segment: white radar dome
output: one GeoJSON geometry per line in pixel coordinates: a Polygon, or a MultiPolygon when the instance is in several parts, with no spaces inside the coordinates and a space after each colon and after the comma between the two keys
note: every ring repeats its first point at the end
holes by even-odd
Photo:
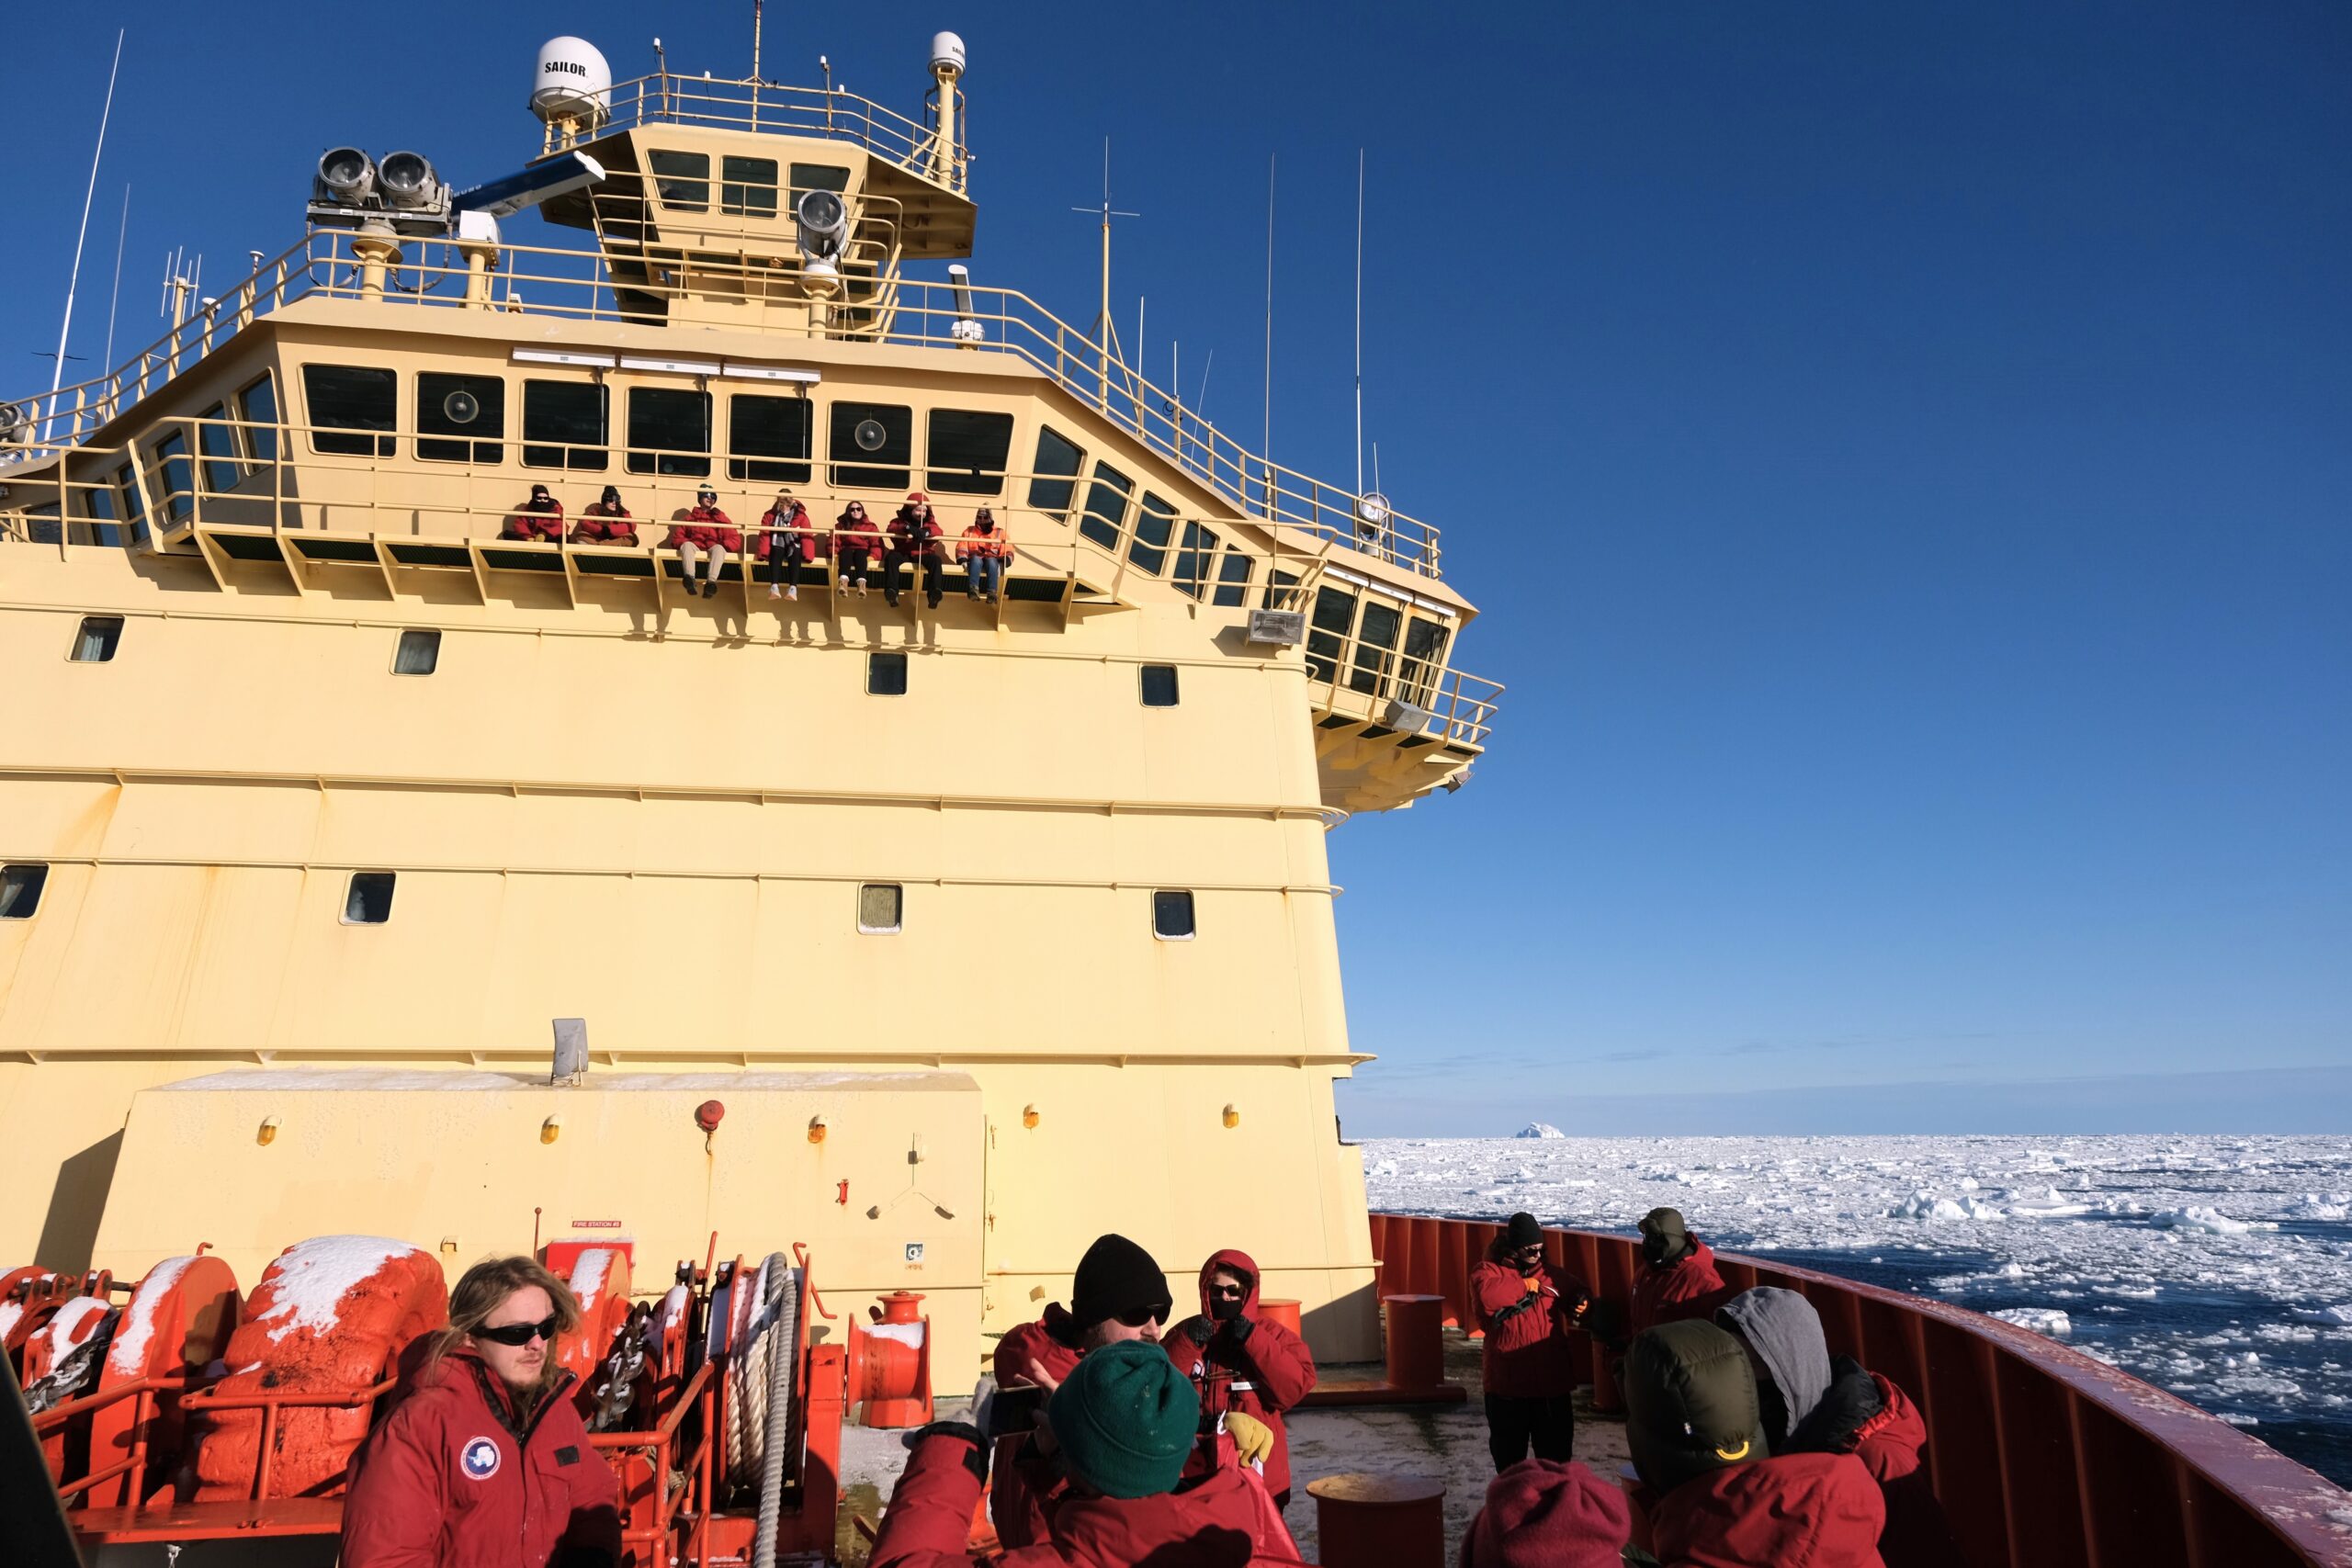
{"type": "Polygon", "coordinates": [[[965,43],[958,35],[950,31],[943,31],[934,35],[931,48],[931,63],[933,70],[949,70],[960,74],[966,67],[967,55],[965,43]]]}
{"type": "Polygon", "coordinates": [[[600,51],[582,39],[567,35],[551,39],[540,47],[534,71],[529,107],[543,120],[560,118],[600,118],[607,112],[612,79],[610,67],[600,51]]]}

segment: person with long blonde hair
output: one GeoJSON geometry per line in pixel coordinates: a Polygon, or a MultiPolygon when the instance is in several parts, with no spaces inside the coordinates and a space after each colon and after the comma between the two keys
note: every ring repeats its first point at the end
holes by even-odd
{"type": "Polygon", "coordinates": [[[434,1336],[405,1394],[360,1450],[345,1510],[340,1559],[343,1568],[480,1568],[520,1564],[532,1568],[607,1568],[620,1558],[619,1484],[610,1466],[588,1445],[585,1427],[570,1395],[575,1378],[559,1365],[557,1341],[580,1323],[580,1303],[563,1281],[532,1258],[517,1256],[482,1260],[466,1271],[451,1292],[448,1325],[434,1336]]]}

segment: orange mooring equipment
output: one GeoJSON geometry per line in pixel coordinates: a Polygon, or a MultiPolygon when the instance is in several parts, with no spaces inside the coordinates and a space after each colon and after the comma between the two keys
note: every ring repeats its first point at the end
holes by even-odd
{"type": "Polygon", "coordinates": [[[852,1400],[864,1402],[862,1424],[870,1428],[905,1428],[925,1425],[933,1418],[930,1324],[920,1312],[922,1294],[899,1290],[884,1295],[867,1311],[872,1326],[851,1321],[852,1400]]]}
{"type": "MultiPolygon", "coordinates": [[[[0,1320],[12,1360],[42,1384],[33,1420],[71,1525],[86,1550],[107,1544],[332,1537],[339,1531],[350,1457],[400,1378],[411,1345],[446,1324],[447,1302],[438,1258],[405,1243],[359,1235],[301,1242],[278,1257],[248,1298],[223,1260],[198,1253],[159,1262],[118,1309],[112,1278],[21,1268],[0,1277],[0,1320]]],[[[625,1568],[712,1568],[752,1562],[764,1519],[783,1560],[828,1559],[833,1551],[849,1359],[842,1346],[811,1343],[811,1317],[830,1316],[814,1296],[805,1248],[718,1267],[688,1261],[659,1301],[632,1299],[632,1245],[619,1239],[550,1243],[544,1260],[581,1298],[582,1324],[558,1347],[595,1450],[622,1483],[625,1568]]]]}

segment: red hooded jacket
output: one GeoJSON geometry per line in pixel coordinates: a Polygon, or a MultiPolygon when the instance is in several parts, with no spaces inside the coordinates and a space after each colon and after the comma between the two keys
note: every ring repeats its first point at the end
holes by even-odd
{"type": "MultiPolygon", "coordinates": [[[[1258,1477],[1237,1468],[1223,1468],[1167,1493],[1132,1500],[1066,1494],[1050,1512],[1050,1539],[1012,1550],[997,1561],[1001,1568],[1131,1568],[1148,1562],[1152,1568],[1267,1568],[1296,1562],[1258,1477]]],[[[966,1461],[967,1439],[939,1432],[919,1440],[889,1500],[868,1568],[970,1568],[967,1531],[981,1483],[966,1461]]]]}
{"type": "Polygon", "coordinates": [[[569,1373],[527,1418],[517,1414],[505,1390],[476,1357],[455,1349],[422,1376],[359,1450],[342,1522],[341,1568],[509,1568],[514,1564],[617,1564],[620,1551],[619,1488],[614,1471],[587,1442],[584,1425],[570,1395],[572,1380],[569,1373]]]}
{"type": "Polygon", "coordinates": [[[500,537],[511,541],[541,541],[561,543],[564,532],[564,515],[560,502],[550,498],[545,510],[528,502],[504,520],[500,537]]]}
{"type": "Polygon", "coordinates": [[[587,542],[634,545],[638,543],[635,523],[625,507],[609,506],[599,501],[587,506],[575,526],[572,537],[574,543],[587,542]]]}
{"type": "Polygon", "coordinates": [[[1582,1282],[1561,1269],[1545,1265],[1535,1277],[1540,1290],[1530,1293],[1527,1278],[1501,1256],[1508,1243],[1499,1237],[1470,1277],[1470,1291],[1478,1320],[1485,1332],[1482,1353],[1483,1387],[1489,1393],[1516,1398],[1563,1397],[1572,1394],[1579,1380],[1575,1341],[1568,1337],[1574,1316],[1590,1298],[1582,1282]]]}
{"type": "Polygon", "coordinates": [[[935,555],[943,550],[944,529],[933,513],[926,513],[919,516],[908,507],[901,507],[888,524],[887,530],[891,548],[912,555],[935,555]]]}
{"type": "Polygon", "coordinates": [[[815,533],[804,507],[796,502],[787,513],[780,513],[775,506],[770,507],[762,517],[763,529],[758,537],[756,552],[761,560],[767,560],[777,548],[797,551],[797,555],[788,554],[786,558],[804,562],[816,560],[823,555],[824,536],[815,533]],[[788,528],[790,533],[775,532],[788,528]]]}
{"type": "Polygon", "coordinates": [[[673,548],[690,542],[704,550],[718,546],[732,554],[740,555],[742,548],[741,535],[723,510],[715,505],[707,507],[697,505],[687,513],[683,520],[673,525],[665,540],[665,547],[673,548]]]}
{"type": "Polygon", "coordinates": [[[1892,1568],[1964,1568],[1965,1561],[1951,1533],[1949,1519],[1920,1464],[1928,1433],[1922,1415],[1901,1389],[1878,1373],[1871,1373],[1883,1407],[1855,1430],[1853,1454],[1881,1484],[1887,1521],[1880,1540],[1880,1554],[1892,1568]]]}
{"type": "MultiPolygon", "coordinates": [[[[1067,1379],[1080,1359],[1079,1325],[1059,1303],[1049,1303],[1039,1321],[1017,1325],[1001,1337],[992,1366],[1000,1388],[1033,1382],[1033,1360],[1056,1384],[1067,1379]]],[[[1001,1543],[1008,1548],[1030,1545],[1047,1538],[1044,1498],[1033,1494],[1013,1458],[1026,1439],[1026,1433],[998,1438],[989,1490],[989,1509],[1001,1543]]]]}
{"type": "Polygon", "coordinates": [[[1634,1335],[1663,1322],[1710,1317],[1730,1294],[1715,1267],[1712,1248],[1693,1233],[1688,1249],[1671,1263],[1656,1267],[1644,1258],[1634,1284],[1630,1310],[1630,1332],[1634,1335]]]}
{"type": "Polygon", "coordinates": [[[1709,1472],[1678,1486],[1648,1510],[1655,1553],[1665,1568],[1885,1568],[1876,1548],[1886,1516],[1878,1488],[1861,1463],[1851,1455],[1807,1453],[1756,1461],[1709,1472]]]}
{"type": "MultiPolygon", "coordinates": [[[[1310,1351],[1283,1325],[1257,1316],[1261,1279],[1253,1258],[1236,1248],[1214,1253],[1199,1272],[1201,1316],[1211,1320],[1211,1276],[1224,1269],[1249,1280],[1239,1314],[1252,1325],[1245,1339],[1236,1340],[1228,1325],[1217,1325],[1204,1343],[1191,1337],[1183,1325],[1164,1335],[1160,1342],[1177,1366],[1188,1375],[1200,1397],[1205,1436],[1215,1433],[1224,1413],[1237,1411],[1259,1419],[1269,1428],[1273,1445],[1264,1462],[1264,1483],[1276,1497],[1291,1490],[1291,1478],[1283,1412],[1296,1405],[1316,1384],[1317,1373],[1310,1351]]],[[[1205,1472],[1208,1461],[1197,1454],[1188,1474],[1205,1472]]]]}

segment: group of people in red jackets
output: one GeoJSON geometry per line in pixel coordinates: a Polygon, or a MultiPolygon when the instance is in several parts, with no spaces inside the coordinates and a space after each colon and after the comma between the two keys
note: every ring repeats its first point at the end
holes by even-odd
{"type": "Polygon", "coordinates": [[[1801,1294],[1770,1286],[1736,1293],[1724,1283],[1710,1248],[1674,1208],[1654,1209],[1641,1220],[1642,1258],[1623,1318],[1550,1258],[1544,1229],[1532,1214],[1516,1213],[1469,1280],[1483,1341],[1482,1364],[1491,1452],[1498,1473],[1463,1547],[1462,1568],[1575,1568],[1646,1560],[1673,1568],[1960,1568],[1962,1560],[1921,1466],[1927,1427],[1907,1395],[1889,1380],[1828,1350],[1819,1315],[1801,1294]],[[1574,1460],[1571,1394],[1578,1382],[1584,1334],[1600,1344],[1624,1400],[1633,1478],[1620,1487],[1574,1460]]]}
{"type": "MultiPolygon", "coordinates": [[[[932,609],[942,603],[948,551],[944,528],[924,491],[912,491],[886,525],[876,525],[861,502],[850,501],[830,529],[819,528],[792,491],[781,491],[760,520],[752,554],[763,564],[769,599],[797,600],[802,568],[835,559],[840,586],[865,595],[873,577],[879,574],[888,604],[898,605],[903,570],[914,570],[932,609]]],[[[742,532],[720,507],[715,487],[700,486],[694,505],[675,517],[662,546],[678,552],[681,577],[689,592],[714,598],[727,564],[746,556],[742,532]]],[[[1013,551],[1008,533],[983,504],[953,547],[954,562],[965,569],[967,597],[999,603],[1013,551]]],[[[545,484],[535,484],[527,500],[503,520],[500,537],[514,542],[562,542],[566,539],[564,508],[545,484]]],[[[570,542],[637,546],[637,526],[616,485],[607,485],[571,528],[570,542]]]]}

